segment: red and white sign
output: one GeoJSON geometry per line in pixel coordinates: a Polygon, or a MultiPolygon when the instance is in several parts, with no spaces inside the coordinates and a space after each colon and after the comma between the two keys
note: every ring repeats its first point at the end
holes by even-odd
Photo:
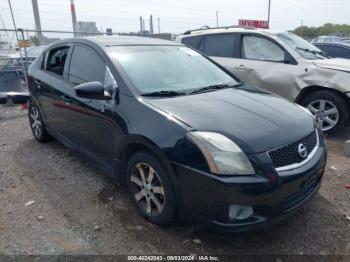
{"type": "Polygon", "coordinates": [[[269,22],[264,20],[253,20],[239,19],[239,26],[244,27],[248,27],[261,28],[268,29],[269,27],[269,22]]]}

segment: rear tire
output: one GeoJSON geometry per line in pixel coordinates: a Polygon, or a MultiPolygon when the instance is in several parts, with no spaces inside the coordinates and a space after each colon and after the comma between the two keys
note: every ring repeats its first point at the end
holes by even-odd
{"type": "Polygon", "coordinates": [[[349,116],[349,107],[347,101],[340,95],[334,92],[325,90],[321,90],[319,91],[313,92],[307,96],[301,101],[301,105],[309,109],[311,113],[315,116],[316,121],[323,132],[328,133],[333,133],[344,127],[348,124],[349,116]]]}
{"type": "Polygon", "coordinates": [[[175,220],[176,204],[175,195],[168,173],[159,160],[152,155],[145,151],[140,151],[133,155],[128,162],[127,167],[127,186],[129,195],[138,211],[144,218],[152,223],[163,226],[171,224],[175,220]]]}
{"type": "Polygon", "coordinates": [[[38,141],[42,143],[52,140],[52,138],[50,134],[49,135],[46,129],[45,124],[41,116],[38,106],[32,102],[31,101],[28,111],[28,115],[29,119],[30,127],[32,131],[34,138],[38,141]]]}

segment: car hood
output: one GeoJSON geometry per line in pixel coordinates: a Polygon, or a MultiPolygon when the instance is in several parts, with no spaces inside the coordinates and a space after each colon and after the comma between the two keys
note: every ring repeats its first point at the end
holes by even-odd
{"type": "Polygon", "coordinates": [[[320,60],[314,61],[314,64],[319,67],[329,69],[337,70],[341,71],[350,72],[350,59],[335,58],[331,58],[331,59],[320,60]]]}
{"type": "Polygon", "coordinates": [[[169,98],[152,98],[146,99],[147,102],[167,113],[189,126],[195,130],[217,132],[222,134],[230,138],[235,142],[247,153],[258,153],[282,146],[296,141],[312,132],[314,125],[312,117],[306,112],[295,104],[259,89],[246,90],[240,89],[226,89],[223,90],[199,94],[169,98]]]}

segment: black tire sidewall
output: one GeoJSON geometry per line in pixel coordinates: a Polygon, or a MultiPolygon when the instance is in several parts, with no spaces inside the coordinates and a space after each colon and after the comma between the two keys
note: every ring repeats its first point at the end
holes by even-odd
{"type": "Polygon", "coordinates": [[[150,222],[158,225],[165,226],[170,224],[174,221],[175,217],[176,209],[176,205],[175,194],[168,173],[164,167],[159,160],[149,153],[145,151],[141,151],[134,154],[129,160],[127,164],[126,172],[127,180],[127,185],[128,193],[132,201],[136,207],[138,211],[144,218],[150,222]],[[148,164],[155,170],[160,178],[164,188],[165,194],[165,204],[163,212],[157,216],[150,216],[139,206],[132,193],[131,189],[131,185],[130,178],[132,169],[136,164],[142,162],[148,164]]]}
{"type": "Polygon", "coordinates": [[[331,102],[337,107],[339,114],[339,118],[338,122],[335,127],[329,130],[323,132],[328,133],[333,133],[347,125],[349,118],[349,106],[344,98],[338,94],[334,92],[326,90],[320,90],[322,91],[317,91],[312,93],[307,96],[301,101],[301,105],[305,107],[306,107],[314,101],[320,99],[327,100],[331,102]]]}

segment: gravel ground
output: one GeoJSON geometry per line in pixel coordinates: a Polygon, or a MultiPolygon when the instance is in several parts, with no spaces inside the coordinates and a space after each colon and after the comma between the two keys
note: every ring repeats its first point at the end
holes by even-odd
{"type": "Polygon", "coordinates": [[[123,191],[105,174],[93,167],[89,162],[74,154],[57,142],[42,144],[35,141],[29,129],[26,112],[14,107],[10,108],[0,107],[0,222],[0,254],[104,254],[108,255],[119,254],[205,254],[226,255],[230,254],[241,255],[253,254],[258,255],[344,255],[350,259],[350,190],[345,188],[344,184],[349,184],[350,158],[343,156],[343,143],[347,134],[350,139],[349,130],[328,139],[329,157],[326,171],[320,192],[293,217],[276,225],[260,231],[241,234],[221,235],[201,227],[179,224],[166,228],[161,228],[148,223],[139,217],[123,191]]]}

